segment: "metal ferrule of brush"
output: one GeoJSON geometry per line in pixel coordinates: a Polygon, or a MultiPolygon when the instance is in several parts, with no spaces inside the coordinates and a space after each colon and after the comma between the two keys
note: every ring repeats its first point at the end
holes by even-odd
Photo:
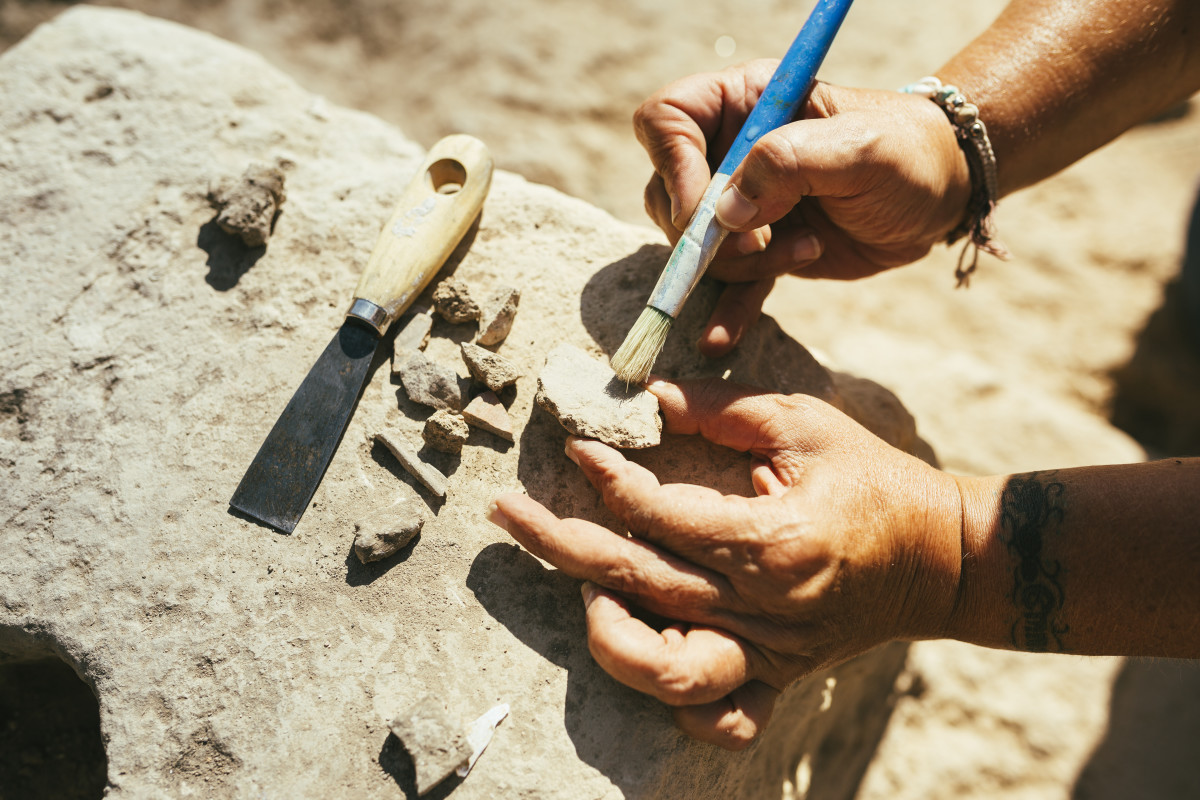
{"type": "Polygon", "coordinates": [[[676,317],[709,265],[728,232],[715,218],[715,204],[732,176],[718,172],[711,180],[696,210],[675,247],[648,301],[648,305],[672,317],[676,317]]]}

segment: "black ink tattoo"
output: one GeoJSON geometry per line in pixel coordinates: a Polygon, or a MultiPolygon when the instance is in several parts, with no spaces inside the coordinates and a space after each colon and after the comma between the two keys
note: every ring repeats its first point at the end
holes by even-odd
{"type": "Polygon", "coordinates": [[[1063,520],[1063,484],[1052,480],[1053,472],[1043,482],[1037,473],[1012,477],[1005,486],[1001,501],[1001,524],[1005,533],[1001,538],[1016,562],[1013,572],[1014,583],[1010,597],[1019,614],[1011,626],[1011,643],[1019,649],[1037,652],[1063,649],[1062,635],[1069,632],[1069,626],[1060,622],[1059,613],[1063,609],[1064,595],[1061,579],[1063,569],[1060,561],[1044,557],[1044,540],[1047,534],[1057,534],[1063,520]]]}

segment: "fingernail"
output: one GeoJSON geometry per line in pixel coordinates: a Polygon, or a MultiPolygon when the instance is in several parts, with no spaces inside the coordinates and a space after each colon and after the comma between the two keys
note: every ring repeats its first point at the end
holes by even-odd
{"type": "Polygon", "coordinates": [[[665,379],[658,375],[651,373],[647,378],[643,385],[647,389],[652,389],[666,386],[667,382],[665,379]]]}
{"type": "Polygon", "coordinates": [[[673,224],[678,228],[682,227],[680,222],[681,208],[681,203],[678,195],[672,192],[669,196],[671,207],[671,219],[673,224]]]}
{"type": "Polygon", "coordinates": [[[726,229],[732,229],[744,226],[758,214],[759,209],[745,197],[735,185],[730,185],[722,193],[715,207],[715,212],[718,220],[726,229]]]}
{"type": "Polygon", "coordinates": [[[595,585],[588,581],[584,581],[581,586],[581,591],[585,606],[585,608],[590,607],[596,595],[596,589],[595,585]]]}
{"type": "Polygon", "coordinates": [[[577,440],[578,442],[578,437],[572,436],[568,436],[565,443],[564,451],[568,458],[577,465],[579,464],[578,457],[574,451],[574,445],[577,440]]]}
{"type": "Polygon", "coordinates": [[[755,230],[743,233],[737,234],[736,247],[739,253],[743,255],[748,255],[760,252],[766,249],[766,241],[760,229],[755,230]]]}
{"type": "Polygon", "coordinates": [[[800,263],[814,260],[820,256],[822,251],[822,247],[818,238],[814,235],[810,234],[798,240],[793,247],[793,262],[800,263]]]}
{"type": "Polygon", "coordinates": [[[509,520],[500,510],[494,501],[489,506],[486,518],[488,521],[507,531],[509,520]]]}

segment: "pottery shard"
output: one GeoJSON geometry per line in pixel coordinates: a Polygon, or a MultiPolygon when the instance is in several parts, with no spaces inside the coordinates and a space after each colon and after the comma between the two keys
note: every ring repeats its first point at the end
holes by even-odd
{"type": "Polygon", "coordinates": [[[463,445],[469,437],[470,431],[467,422],[461,417],[451,412],[443,410],[436,412],[427,419],[423,432],[423,439],[429,447],[442,452],[453,454],[461,453],[463,445]]]}
{"type": "Polygon", "coordinates": [[[640,388],[627,389],[625,383],[615,376],[610,368],[571,345],[561,344],[552,351],[538,379],[537,403],[554,416],[571,434],[597,439],[615,447],[635,449],[655,446],[660,443],[662,426],[657,397],[640,388]]]}
{"type": "Polygon", "coordinates": [[[481,305],[479,332],[476,338],[478,344],[490,346],[500,344],[509,335],[516,315],[521,294],[520,290],[512,287],[503,287],[490,295],[481,305]]]}
{"type": "Polygon", "coordinates": [[[400,373],[405,362],[412,352],[424,350],[431,331],[433,319],[430,314],[422,312],[416,314],[409,319],[396,335],[393,344],[392,374],[400,373]]]}
{"type": "Polygon", "coordinates": [[[461,349],[463,358],[471,375],[494,392],[498,392],[518,379],[521,375],[520,370],[509,360],[480,346],[467,342],[462,342],[461,349]]]}
{"type": "Polygon", "coordinates": [[[419,351],[410,351],[398,371],[402,384],[411,400],[437,409],[460,410],[463,404],[462,389],[456,372],[431,360],[419,351]]]}
{"type": "Polygon", "coordinates": [[[498,397],[492,391],[487,391],[472,400],[462,412],[465,420],[469,424],[499,436],[509,441],[514,441],[514,436],[511,418],[498,397]]]}
{"type": "Polygon", "coordinates": [[[386,447],[395,456],[402,466],[430,491],[441,498],[446,495],[448,480],[439,470],[423,461],[416,452],[394,437],[384,432],[376,433],[375,439],[386,447]]]}
{"type": "Polygon", "coordinates": [[[286,199],[284,174],[277,169],[257,164],[251,164],[235,185],[220,188],[212,194],[212,200],[221,210],[217,218],[217,224],[227,234],[239,236],[247,247],[260,247],[265,245],[270,236],[275,215],[286,199]]]}
{"type": "Polygon", "coordinates": [[[465,764],[473,753],[460,722],[452,718],[439,700],[426,694],[412,706],[399,714],[389,724],[390,730],[400,741],[411,756],[414,767],[418,794],[423,795],[446,778],[461,765],[465,764]]]}
{"type": "Polygon", "coordinates": [[[354,551],[363,564],[387,558],[408,544],[420,531],[425,521],[424,517],[419,511],[401,504],[397,504],[376,511],[355,523],[356,536],[354,542],[354,551]]]}
{"type": "Polygon", "coordinates": [[[453,277],[449,277],[440,282],[435,289],[433,296],[435,310],[448,321],[455,324],[468,322],[480,318],[480,308],[470,295],[469,289],[466,283],[453,277]]]}

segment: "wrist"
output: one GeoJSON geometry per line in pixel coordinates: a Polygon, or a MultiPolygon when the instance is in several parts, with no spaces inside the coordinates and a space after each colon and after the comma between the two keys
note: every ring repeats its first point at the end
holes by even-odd
{"type": "Polygon", "coordinates": [[[1002,561],[1002,555],[995,552],[999,543],[995,534],[999,499],[1003,491],[1004,477],[956,477],[955,481],[961,498],[961,558],[956,598],[944,626],[944,637],[977,644],[995,645],[1001,638],[1007,622],[996,615],[995,596],[1005,593],[994,572],[994,566],[1002,561]]]}

